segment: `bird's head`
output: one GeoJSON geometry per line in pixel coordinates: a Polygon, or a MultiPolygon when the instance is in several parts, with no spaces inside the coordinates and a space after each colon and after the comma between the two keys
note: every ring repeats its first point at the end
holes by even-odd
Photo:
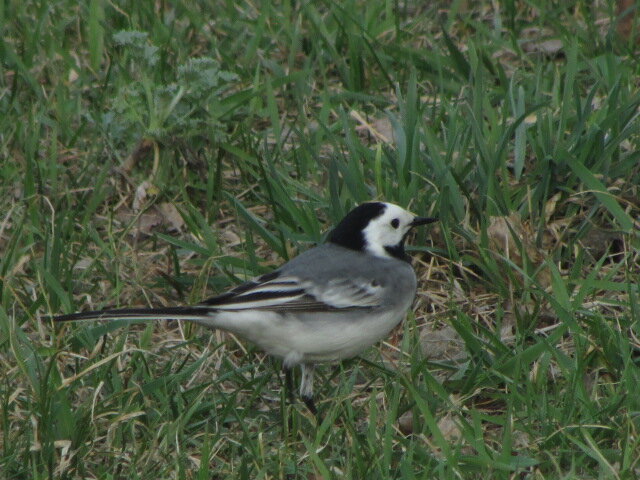
{"type": "Polygon", "coordinates": [[[394,204],[383,202],[366,202],[351,210],[329,235],[328,241],[335,244],[381,257],[392,257],[407,261],[408,259],[404,249],[405,238],[413,227],[434,222],[436,218],[419,217],[394,204]]]}

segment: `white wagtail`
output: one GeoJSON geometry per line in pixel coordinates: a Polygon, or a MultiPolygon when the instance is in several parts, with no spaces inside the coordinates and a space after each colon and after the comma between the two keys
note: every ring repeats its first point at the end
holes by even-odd
{"type": "Polygon", "coordinates": [[[403,319],[416,294],[416,276],[404,249],[405,239],[413,227],[430,223],[437,219],[416,216],[394,204],[370,201],[355,208],[331,231],[325,244],[310,249],[273,271],[196,305],[175,307],[111,309],[56,316],[55,321],[133,319],[140,320],[175,319],[192,321],[213,329],[222,329],[238,335],[254,343],[269,354],[281,358],[289,381],[289,370],[296,365],[301,365],[300,396],[311,411],[317,412],[313,401],[314,363],[341,360],[355,356],[384,337],[403,319]]]}

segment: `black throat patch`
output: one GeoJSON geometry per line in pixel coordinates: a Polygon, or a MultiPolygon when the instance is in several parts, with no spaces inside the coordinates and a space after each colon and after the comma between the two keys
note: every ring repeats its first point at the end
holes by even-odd
{"type": "Polygon", "coordinates": [[[393,257],[411,264],[411,257],[406,254],[404,247],[404,239],[401,243],[395,246],[385,246],[384,248],[387,253],[393,257]]]}

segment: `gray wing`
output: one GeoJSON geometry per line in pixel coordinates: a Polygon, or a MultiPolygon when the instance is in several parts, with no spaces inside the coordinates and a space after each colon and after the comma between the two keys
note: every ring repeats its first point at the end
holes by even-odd
{"type": "Polygon", "coordinates": [[[307,279],[301,279],[297,276],[281,274],[277,271],[258,278],[254,281],[245,283],[222,295],[206,300],[201,304],[220,310],[248,310],[321,312],[325,311],[371,309],[381,305],[382,287],[375,281],[361,279],[343,278],[331,280],[324,284],[319,284],[307,279]]]}

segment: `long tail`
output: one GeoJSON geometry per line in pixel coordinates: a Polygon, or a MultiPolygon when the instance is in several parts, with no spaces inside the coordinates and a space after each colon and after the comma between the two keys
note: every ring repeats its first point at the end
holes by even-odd
{"type": "Polygon", "coordinates": [[[56,322],[61,322],[87,320],[117,320],[124,319],[147,320],[166,320],[170,319],[200,321],[209,316],[216,309],[206,306],[187,306],[156,308],[137,308],[115,309],[109,309],[68,314],[53,317],[52,320],[56,322]]]}

